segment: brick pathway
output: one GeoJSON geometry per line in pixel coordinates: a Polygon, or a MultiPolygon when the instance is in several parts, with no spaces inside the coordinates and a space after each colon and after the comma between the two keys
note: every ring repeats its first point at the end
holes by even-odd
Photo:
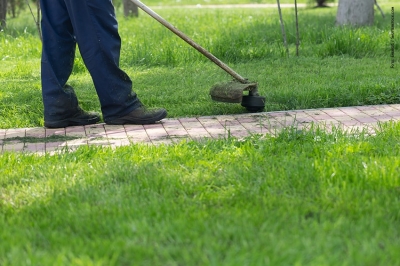
{"type": "Polygon", "coordinates": [[[152,125],[132,125],[118,126],[102,124],[55,129],[35,128],[0,129],[0,152],[10,151],[44,153],[67,149],[73,149],[82,145],[98,145],[116,147],[133,143],[163,144],[174,144],[184,139],[193,140],[208,138],[222,138],[230,136],[239,138],[254,134],[275,134],[284,127],[295,126],[300,129],[309,127],[312,123],[322,125],[328,130],[334,126],[348,131],[365,128],[373,130],[378,122],[395,121],[400,121],[400,104],[394,105],[385,105],[365,106],[287,111],[254,113],[233,115],[209,116],[193,118],[164,119],[160,123],[152,125]]]}

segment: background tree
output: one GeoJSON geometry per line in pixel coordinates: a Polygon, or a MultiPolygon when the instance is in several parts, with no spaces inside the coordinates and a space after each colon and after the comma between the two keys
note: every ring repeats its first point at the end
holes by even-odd
{"type": "Polygon", "coordinates": [[[339,3],[336,18],[336,25],[352,25],[357,26],[372,25],[374,21],[374,8],[375,0],[339,0],[339,3]]]}
{"type": "Polygon", "coordinates": [[[8,0],[8,5],[7,10],[8,8],[8,14],[12,16],[14,18],[18,15],[19,11],[24,9],[26,4],[24,0],[8,0]]]}
{"type": "Polygon", "coordinates": [[[129,0],[123,0],[123,4],[124,16],[126,17],[133,16],[138,17],[138,8],[134,3],[129,0]]]}
{"type": "Polygon", "coordinates": [[[0,0],[0,30],[4,29],[6,25],[7,6],[7,0],[0,0]]]}
{"type": "Polygon", "coordinates": [[[11,13],[12,17],[15,18],[16,16],[16,7],[17,9],[16,5],[17,0],[8,0],[9,3],[8,12],[11,13]]]}
{"type": "Polygon", "coordinates": [[[328,7],[327,2],[334,2],[331,0],[315,0],[315,1],[317,4],[317,6],[315,6],[316,8],[321,7],[328,7]]]}

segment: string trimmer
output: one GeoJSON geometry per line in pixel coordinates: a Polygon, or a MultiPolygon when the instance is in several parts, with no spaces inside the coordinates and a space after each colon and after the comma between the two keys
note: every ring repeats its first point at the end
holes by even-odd
{"type": "Polygon", "coordinates": [[[249,111],[254,112],[262,111],[265,106],[265,97],[259,95],[256,82],[251,82],[241,76],[216,57],[191,39],[144,4],[138,0],[130,0],[145,12],[167,28],[190,45],[234,78],[236,80],[223,84],[217,84],[211,88],[210,93],[212,100],[216,101],[232,103],[239,103],[249,111]],[[248,95],[243,95],[243,91],[248,91],[248,95]]]}

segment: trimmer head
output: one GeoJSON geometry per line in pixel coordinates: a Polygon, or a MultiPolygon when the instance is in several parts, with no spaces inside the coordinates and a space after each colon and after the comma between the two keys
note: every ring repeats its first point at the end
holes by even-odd
{"type": "Polygon", "coordinates": [[[212,100],[221,102],[234,103],[241,103],[248,111],[253,112],[258,112],[263,110],[265,106],[265,97],[259,96],[257,87],[257,83],[248,83],[244,84],[237,81],[232,81],[228,83],[222,83],[214,85],[211,89],[210,93],[212,100]],[[249,91],[248,95],[243,95],[243,91],[249,91]]]}
{"type": "Polygon", "coordinates": [[[241,103],[244,90],[245,91],[252,91],[257,90],[257,83],[250,83],[244,84],[237,81],[230,81],[232,82],[224,83],[220,83],[215,85],[211,88],[210,93],[212,100],[216,101],[232,103],[241,103]]]}

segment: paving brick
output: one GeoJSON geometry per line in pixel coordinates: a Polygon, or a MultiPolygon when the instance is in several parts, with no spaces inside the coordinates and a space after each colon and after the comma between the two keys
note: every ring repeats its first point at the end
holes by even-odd
{"type": "Polygon", "coordinates": [[[131,144],[131,143],[128,138],[124,138],[126,139],[110,139],[109,141],[109,145],[112,149],[113,148],[124,146],[127,146],[131,144]]]}
{"type": "Polygon", "coordinates": [[[238,122],[239,121],[234,120],[235,123],[234,124],[232,120],[232,123],[229,125],[222,125],[225,129],[228,134],[228,135],[232,133],[233,132],[238,132],[243,131],[247,133],[247,132],[246,128],[242,127],[244,126],[238,122]]]}
{"type": "Polygon", "coordinates": [[[257,125],[259,124],[251,123],[242,123],[242,126],[246,129],[249,134],[264,134],[269,133],[269,130],[263,126],[257,125]]]}
{"type": "MultiPolygon", "coordinates": [[[[377,121],[384,122],[392,121],[396,120],[391,116],[386,114],[382,115],[374,116],[372,118],[376,119],[377,121]]],[[[399,113],[399,117],[400,119],[400,115],[399,113]]]]}
{"type": "MultiPolygon", "coordinates": [[[[223,116],[217,116],[216,118],[215,125],[221,125],[222,128],[225,128],[233,126],[241,126],[240,122],[238,121],[236,117],[232,116],[231,117],[223,116]]],[[[200,120],[201,122],[201,118],[199,118],[200,120]]]]}
{"type": "Polygon", "coordinates": [[[306,123],[310,124],[311,123],[317,123],[321,121],[331,120],[335,120],[331,117],[327,117],[326,119],[317,119],[311,116],[303,118],[298,118],[295,120],[285,120],[279,121],[282,125],[286,126],[290,126],[294,124],[297,124],[302,123],[302,124],[306,123]]]}
{"type": "Polygon", "coordinates": [[[186,128],[186,130],[191,138],[194,139],[210,138],[211,136],[208,132],[204,127],[193,127],[191,128],[186,128]]]}
{"type": "Polygon", "coordinates": [[[270,112],[266,114],[269,118],[282,117],[286,116],[291,117],[293,116],[288,112],[286,111],[276,111],[274,112],[270,112]]]}
{"type": "Polygon", "coordinates": [[[182,129],[176,128],[164,128],[170,138],[179,138],[190,137],[188,132],[182,127],[182,129]]]}
{"type": "Polygon", "coordinates": [[[346,126],[351,126],[360,125],[360,122],[354,119],[350,120],[341,121],[340,124],[346,126]]]}
{"type": "Polygon", "coordinates": [[[216,125],[221,126],[221,125],[217,118],[215,117],[199,117],[197,120],[204,126],[209,126],[216,125]]]}
{"type": "Polygon", "coordinates": [[[281,123],[280,122],[270,118],[270,119],[263,124],[263,127],[268,130],[271,134],[275,133],[277,130],[278,129],[282,129],[283,127],[281,123]]]}
{"type": "Polygon", "coordinates": [[[2,139],[1,142],[0,150],[3,151],[22,151],[24,147],[24,138],[26,133],[26,129],[24,128],[20,128],[22,129],[6,129],[2,139]]]}
{"type": "Polygon", "coordinates": [[[75,137],[79,138],[82,137],[86,137],[86,133],[85,128],[84,126],[74,126],[72,127],[67,127],[65,131],[66,131],[66,136],[71,137],[75,137]]]}
{"type": "Polygon", "coordinates": [[[201,123],[197,119],[194,121],[180,120],[181,123],[183,127],[187,130],[191,128],[196,128],[203,127],[201,123]]]}
{"type": "MultiPolygon", "coordinates": [[[[110,144],[110,140],[107,138],[91,138],[87,139],[87,144],[90,146],[109,146],[110,144]]],[[[78,146],[81,144],[75,145],[70,145],[73,143],[69,143],[68,147],[69,146],[78,146]]]]}
{"type": "Polygon", "coordinates": [[[202,117],[198,118],[198,119],[208,133],[213,138],[221,138],[226,137],[227,133],[227,131],[225,127],[221,125],[221,124],[217,119],[207,118],[200,118],[202,117]]]}
{"type": "Polygon", "coordinates": [[[129,140],[133,143],[149,143],[150,141],[149,137],[146,132],[146,131],[142,125],[125,125],[125,130],[129,140]]]}
{"type": "Polygon", "coordinates": [[[165,129],[164,128],[162,123],[157,123],[159,124],[145,125],[144,126],[144,127],[149,138],[152,143],[158,141],[166,139],[170,138],[169,137],[165,129]]]}
{"type": "Polygon", "coordinates": [[[165,120],[162,124],[164,128],[182,128],[183,130],[183,127],[181,123],[178,119],[174,120],[170,119],[169,120],[165,120]]]}
{"type": "Polygon", "coordinates": [[[255,117],[235,117],[238,122],[241,123],[251,123],[259,121],[259,118],[255,117]]]}
{"type": "Polygon", "coordinates": [[[295,125],[300,122],[301,123],[310,123],[315,122],[314,120],[310,119],[302,119],[298,121],[294,120],[293,118],[283,117],[276,117],[275,119],[282,125],[280,126],[286,127],[290,127],[295,125]]]}
{"type": "Polygon", "coordinates": [[[253,114],[236,115],[232,116],[238,121],[241,123],[247,123],[260,122],[268,120],[270,118],[268,115],[260,113],[251,113],[253,114]]]}
{"type": "Polygon", "coordinates": [[[354,118],[361,123],[365,124],[368,123],[376,123],[378,120],[370,116],[358,116],[354,118]]]}
{"type": "MultiPolygon", "coordinates": [[[[352,121],[357,120],[353,117],[349,116],[336,116],[338,117],[334,117],[333,119],[339,122],[348,121],[352,121]]],[[[330,119],[325,119],[327,120],[323,120],[326,121],[330,119]]]]}
{"type": "Polygon", "coordinates": [[[113,139],[124,139],[129,142],[128,137],[128,135],[127,135],[124,127],[122,126],[117,126],[105,125],[105,129],[107,136],[107,137],[110,141],[113,139]]]}
{"type": "MultiPolygon", "coordinates": [[[[338,119],[330,118],[332,119],[321,120],[323,121],[318,121],[317,124],[323,123],[329,125],[337,125],[341,123],[341,121],[336,120],[338,119]]],[[[346,119],[345,121],[347,121],[346,119]]]]}
{"type": "Polygon", "coordinates": [[[361,110],[360,110],[355,107],[341,107],[336,109],[339,110],[348,115],[356,114],[361,112],[361,110]]]}
{"type": "MultiPolygon", "coordinates": [[[[67,142],[48,142],[44,144],[46,145],[45,146],[46,152],[50,153],[51,152],[65,150],[67,145],[67,142]]],[[[87,145],[87,142],[83,144],[87,145]]]]}
{"type": "MultiPolygon", "coordinates": [[[[305,118],[305,119],[310,118],[315,121],[322,121],[328,119],[332,119],[333,117],[329,115],[325,114],[320,114],[316,115],[314,114],[310,114],[308,117],[303,117],[303,120],[305,118]]],[[[301,120],[302,118],[297,118],[297,120],[301,120]]]]}
{"type": "Polygon", "coordinates": [[[226,128],[229,128],[233,126],[241,125],[240,122],[235,119],[231,120],[229,120],[219,121],[222,126],[226,128]]]}
{"type": "Polygon", "coordinates": [[[246,130],[233,130],[229,131],[229,132],[227,137],[231,136],[232,137],[239,138],[239,139],[250,136],[252,134],[246,130]]]}
{"type": "Polygon", "coordinates": [[[86,137],[91,138],[107,138],[107,134],[105,129],[105,125],[103,124],[97,124],[93,125],[89,125],[85,126],[84,127],[86,133],[86,137]]]}
{"type": "Polygon", "coordinates": [[[109,143],[107,135],[105,128],[105,124],[93,124],[95,125],[90,125],[84,126],[84,128],[86,135],[85,137],[79,137],[79,139],[74,140],[67,142],[68,146],[72,146],[73,147],[81,144],[78,143],[86,142],[89,145],[108,145],[109,143]]]}
{"type": "Polygon", "coordinates": [[[46,149],[46,143],[44,142],[40,142],[36,143],[25,143],[24,149],[23,150],[24,152],[33,153],[45,153],[46,149]]]}
{"type": "Polygon", "coordinates": [[[19,152],[24,150],[25,144],[23,142],[15,141],[11,141],[9,142],[5,142],[3,145],[2,151],[4,152],[6,151],[10,151],[19,152]]]}
{"type": "Polygon", "coordinates": [[[198,119],[196,118],[181,118],[177,119],[182,123],[183,122],[187,123],[192,122],[198,122],[198,119]]]}
{"type": "Polygon", "coordinates": [[[4,139],[5,138],[6,130],[4,129],[0,129],[0,140],[4,139]]]}
{"type": "Polygon", "coordinates": [[[41,138],[45,138],[46,136],[46,129],[44,128],[28,128],[24,131],[26,132],[26,137],[41,138]]]}
{"type": "Polygon", "coordinates": [[[369,109],[362,111],[363,113],[368,115],[371,116],[377,116],[384,115],[385,113],[379,110],[375,109],[369,109]]]}
{"type": "Polygon", "coordinates": [[[352,107],[357,109],[364,112],[365,111],[371,110],[375,109],[374,105],[370,105],[372,106],[358,106],[352,107]]]}
{"type": "Polygon", "coordinates": [[[217,120],[221,122],[224,121],[228,121],[235,120],[236,122],[236,117],[235,117],[231,115],[218,115],[220,116],[216,116],[217,120]]]}
{"type": "Polygon", "coordinates": [[[46,134],[46,137],[55,136],[55,135],[58,136],[65,136],[65,128],[51,129],[46,128],[45,130],[46,134]]]}
{"type": "Polygon", "coordinates": [[[179,119],[179,120],[186,131],[192,139],[196,139],[207,138],[211,137],[211,136],[203,126],[198,119],[194,119],[190,120],[186,119],[179,119]]]}
{"type": "Polygon", "coordinates": [[[183,140],[174,139],[168,138],[170,137],[164,137],[166,138],[161,138],[153,140],[152,139],[152,144],[155,145],[170,145],[176,143],[178,143],[183,140]]]}
{"type": "Polygon", "coordinates": [[[179,142],[183,139],[190,139],[190,135],[189,134],[183,126],[179,120],[166,120],[163,122],[163,126],[170,139],[174,141],[175,142],[179,142]]]}
{"type": "Polygon", "coordinates": [[[216,116],[209,116],[194,118],[165,119],[160,123],[149,125],[136,125],[114,126],[101,124],[53,129],[38,128],[18,129],[0,129],[0,151],[18,151],[42,153],[47,152],[51,154],[66,150],[73,150],[83,145],[98,145],[110,147],[117,147],[127,145],[131,143],[146,143],[154,145],[179,143],[188,139],[219,138],[226,138],[230,136],[238,138],[246,137],[253,133],[277,135],[284,127],[293,126],[303,130],[307,130],[315,126],[321,127],[329,132],[338,129],[358,132],[363,129],[370,134],[374,134],[379,128],[378,122],[400,121],[400,104],[395,105],[385,105],[363,106],[286,111],[254,113],[216,116]],[[45,138],[53,135],[75,137],[73,140],[35,143],[26,143],[25,137],[45,138]]]}
{"type": "Polygon", "coordinates": [[[26,133],[26,129],[24,128],[20,128],[22,129],[7,129],[5,133],[4,139],[19,138],[24,138],[26,133]]]}
{"type": "Polygon", "coordinates": [[[268,128],[264,126],[266,124],[268,125],[269,118],[265,116],[259,115],[255,115],[251,117],[254,119],[248,119],[244,117],[237,117],[237,121],[246,129],[248,134],[263,134],[267,132],[268,132],[268,128]]]}
{"type": "MultiPolygon", "coordinates": [[[[87,138],[78,138],[80,139],[75,139],[69,140],[65,142],[62,143],[62,146],[75,147],[83,145],[87,145],[89,143],[87,138]]],[[[94,141],[94,139],[92,140],[94,141]]],[[[94,144],[94,142],[92,143],[94,144]]]]}
{"type": "Polygon", "coordinates": [[[388,106],[398,110],[400,111],[400,104],[392,104],[388,105],[388,106]]]}
{"type": "Polygon", "coordinates": [[[395,112],[399,113],[400,111],[400,110],[389,105],[382,105],[378,106],[374,106],[375,109],[385,113],[388,112],[395,112]]]}
{"type": "MultiPolygon", "coordinates": [[[[339,109],[318,109],[324,112],[326,114],[332,117],[341,116],[346,116],[350,113],[346,112],[345,112],[339,109]]],[[[352,112],[351,110],[350,112],[352,112]]]]}
{"type": "Polygon", "coordinates": [[[316,109],[311,109],[309,110],[303,110],[303,113],[309,116],[322,116],[326,115],[325,113],[320,110],[316,109]]]}

